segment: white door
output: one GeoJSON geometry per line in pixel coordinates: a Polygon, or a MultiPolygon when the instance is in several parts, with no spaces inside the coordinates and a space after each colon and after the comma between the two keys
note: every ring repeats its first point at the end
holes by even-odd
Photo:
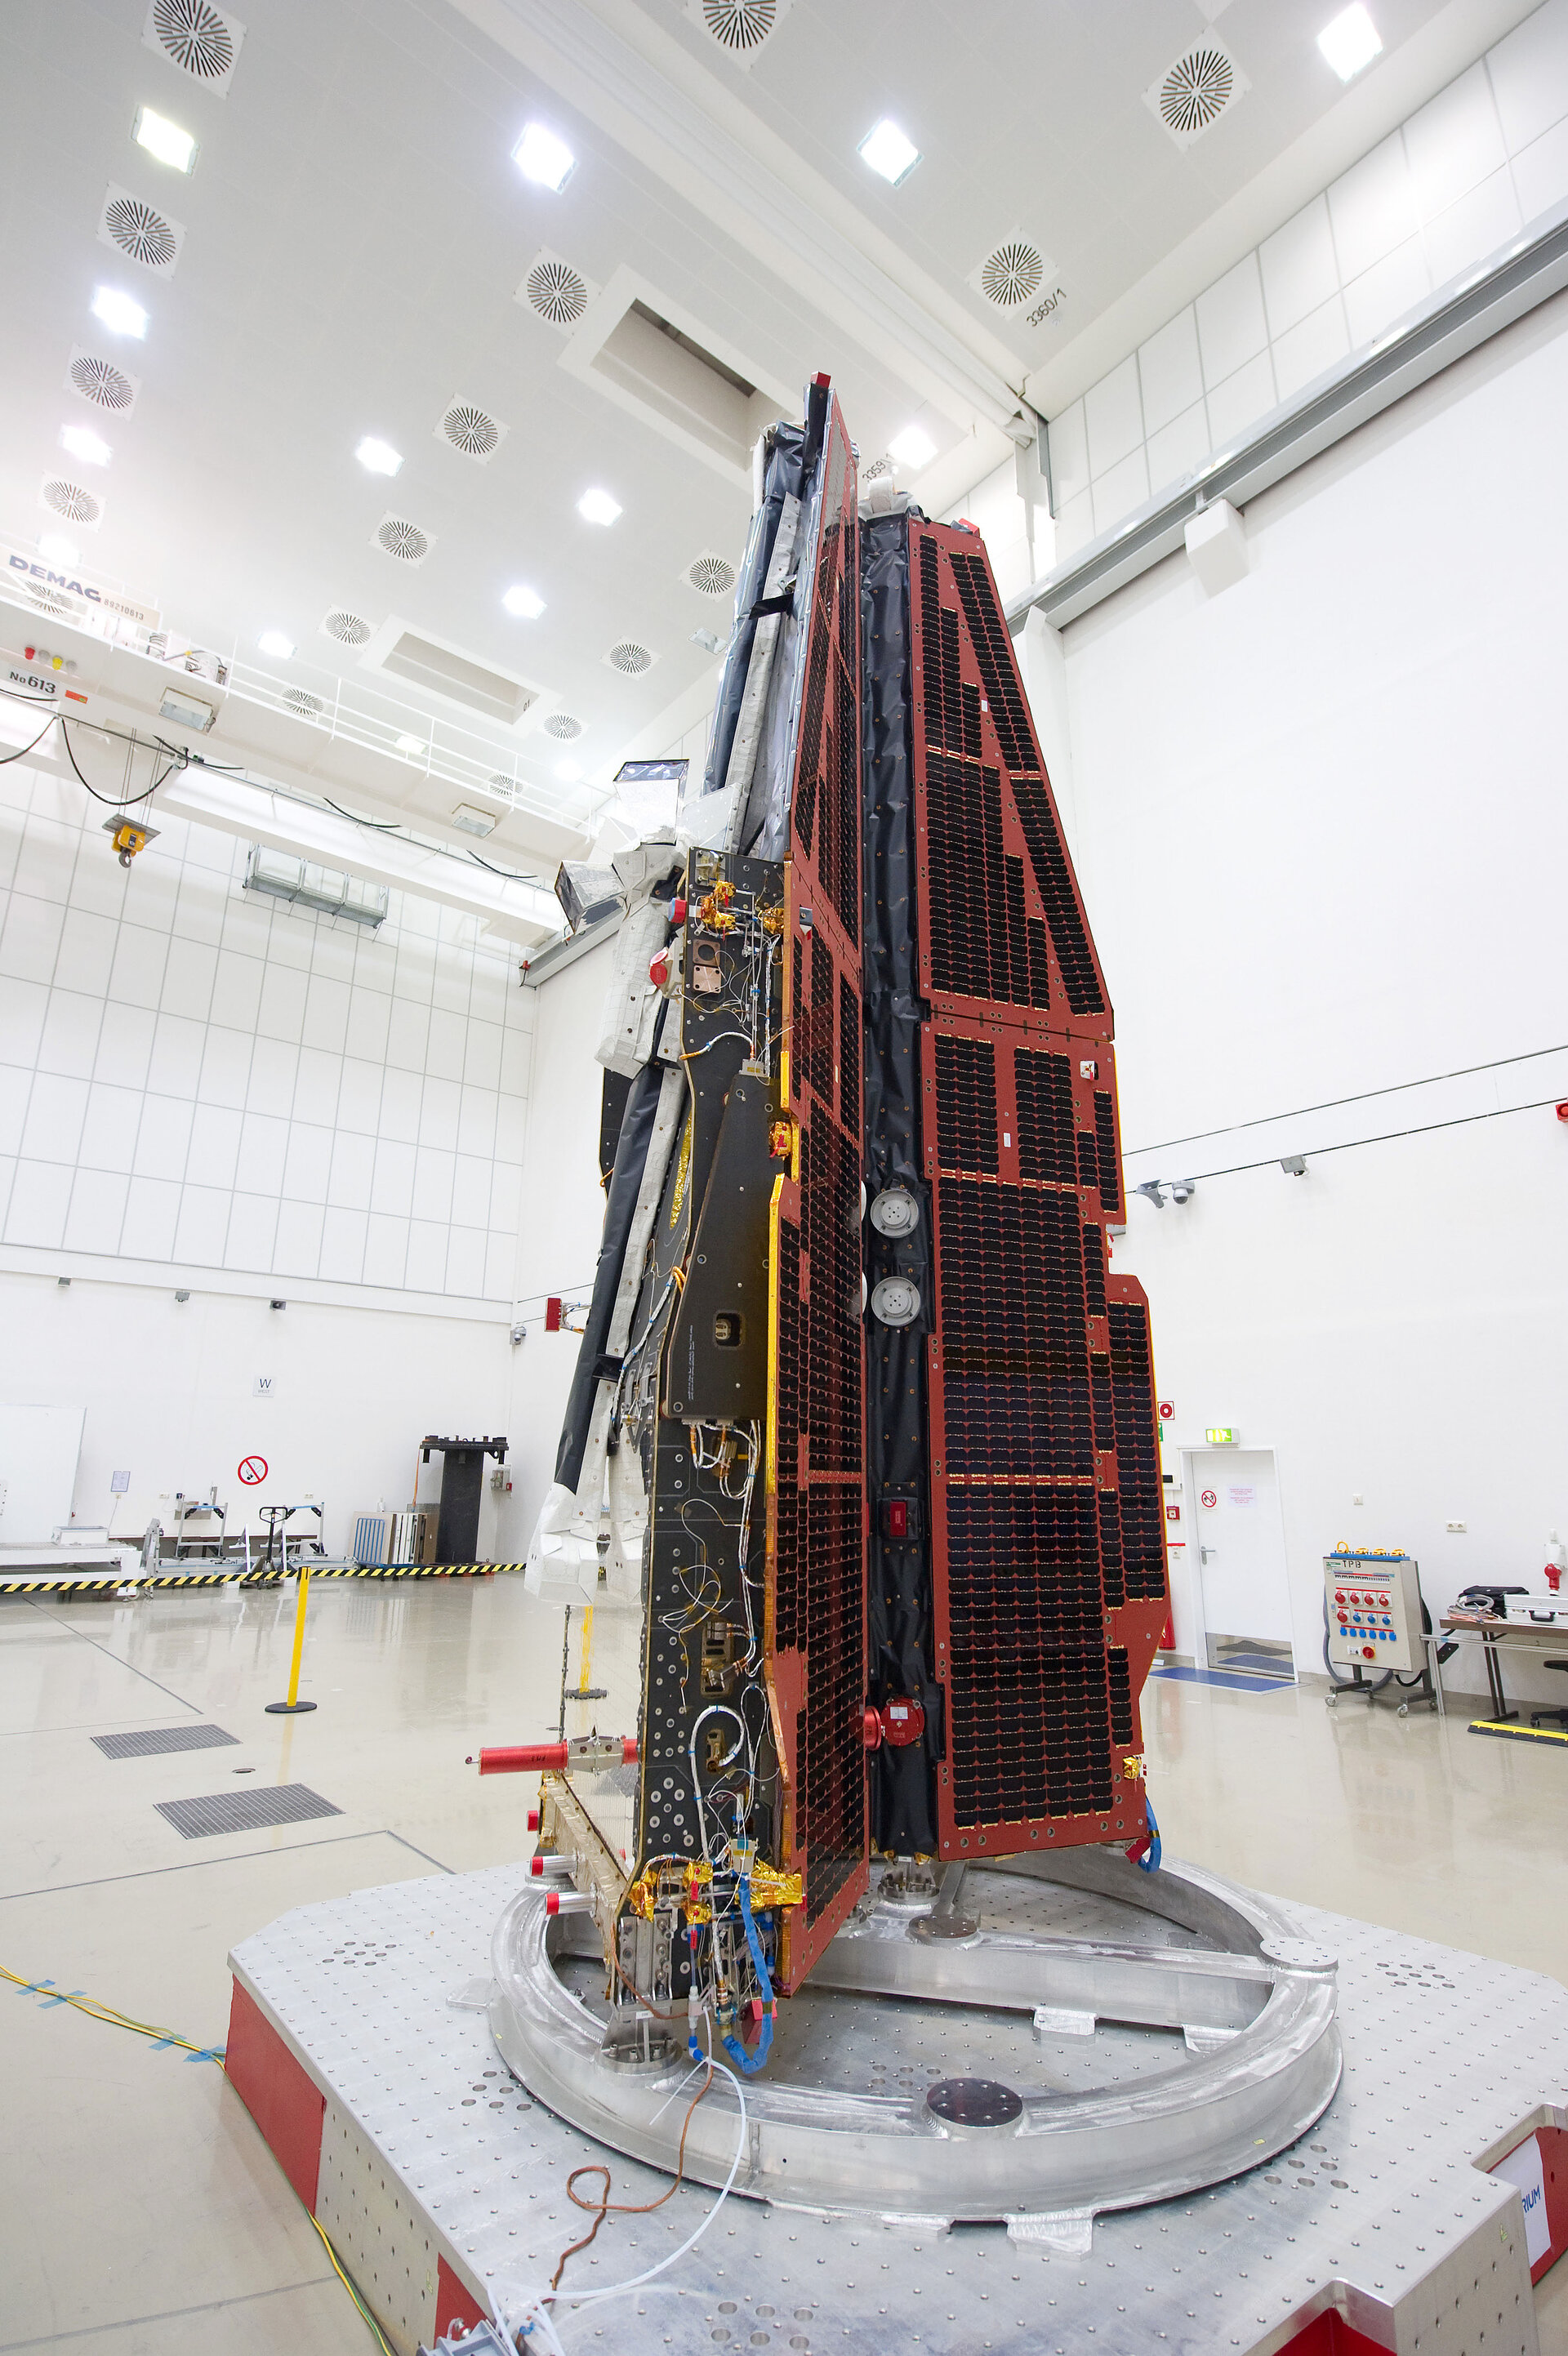
{"type": "Polygon", "coordinates": [[[1291,1643],[1288,1587],[1273,1452],[1266,1450],[1225,1449],[1194,1451],[1191,1459],[1204,1623],[1210,1639],[1226,1636],[1291,1643]]]}
{"type": "Polygon", "coordinates": [[[77,1407],[8,1404],[0,1406],[0,1546],[48,1546],[53,1529],[70,1523],[84,1419],[84,1409],[77,1407]]]}

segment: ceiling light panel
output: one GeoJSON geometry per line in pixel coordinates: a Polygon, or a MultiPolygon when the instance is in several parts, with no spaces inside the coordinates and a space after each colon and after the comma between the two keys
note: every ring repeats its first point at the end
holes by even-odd
{"type": "Polygon", "coordinates": [[[122,290],[109,286],[100,286],[95,291],[91,305],[92,313],[110,332],[140,339],[145,338],[148,322],[148,315],[145,309],[122,290]]]}
{"type": "Polygon", "coordinates": [[[936,444],[923,428],[917,424],[911,424],[892,440],[888,446],[888,454],[899,469],[910,473],[918,473],[936,456],[936,444]]]}
{"type": "Polygon", "coordinates": [[[777,31],[789,8],[790,0],[686,0],[686,14],[729,59],[746,70],[777,31]]]}
{"type": "Polygon", "coordinates": [[[529,123],[511,150],[513,158],[525,178],[557,194],[564,186],[575,169],[576,160],[568,145],[544,124],[529,123]]]}
{"type": "Polygon", "coordinates": [[[547,249],[539,250],[515,290],[515,299],[530,307],[537,316],[561,332],[569,334],[583,317],[600,288],[564,257],[547,249]]]}
{"type": "Polygon", "coordinates": [[[1327,24],[1317,37],[1317,45],[1326,60],[1342,81],[1348,82],[1382,52],[1383,45],[1368,8],[1358,0],[1327,24]]]}
{"type": "Polygon", "coordinates": [[[510,586],[503,594],[502,601],[504,609],[514,617],[532,620],[540,617],[545,610],[545,602],[532,587],[521,584],[510,586]]]}
{"type": "Polygon", "coordinates": [[[456,396],[444,411],[434,430],[436,438],[477,464],[487,464],[495,455],[510,429],[478,403],[456,396]]]}
{"type": "Polygon", "coordinates": [[[892,186],[899,185],[920,160],[920,152],[898,125],[887,118],[875,124],[859,144],[858,152],[867,165],[892,186]]]}
{"type": "Polygon", "coordinates": [[[113,454],[110,446],[90,426],[68,424],[61,427],[59,434],[60,444],[69,454],[81,463],[107,466],[113,454]]]}
{"type": "Polygon", "coordinates": [[[295,654],[295,644],[282,632],[273,628],[260,634],[257,644],[261,651],[271,658],[285,661],[295,654]]]}
{"type": "Polygon", "coordinates": [[[357,445],[354,454],[359,462],[368,472],[389,477],[396,476],[403,462],[402,455],[383,440],[374,436],[365,436],[357,445]]]}
{"type": "Polygon", "coordinates": [[[38,545],[39,553],[47,562],[62,566],[73,566],[80,562],[81,552],[76,544],[62,534],[47,532],[39,535],[38,545]]]}
{"type": "Polygon", "coordinates": [[[64,388],[81,396],[102,411],[121,414],[127,413],[134,407],[140,390],[140,380],[102,356],[78,346],[71,348],[64,388]]]}
{"type": "Polygon", "coordinates": [[[193,171],[200,149],[194,136],[148,106],[138,109],[133,126],[133,137],[135,143],[156,160],[186,175],[193,171]]]}
{"type": "Polygon", "coordinates": [[[245,36],[245,27],[227,11],[213,5],[213,0],[151,0],[144,27],[144,45],[167,59],[200,86],[219,96],[226,96],[245,36]]]}
{"type": "Polygon", "coordinates": [[[619,504],[604,489],[592,487],[581,496],[577,503],[577,512],[589,523],[604,527],[613,525],[623,511],[619,504]]]}
{"type": "Polygon", "coordinates": [[[495,814],[468,804],[460,804],[452,811],[451,823],[458,830],[480,838],[486,837],[493,831],[498,821],[495,814]]]}

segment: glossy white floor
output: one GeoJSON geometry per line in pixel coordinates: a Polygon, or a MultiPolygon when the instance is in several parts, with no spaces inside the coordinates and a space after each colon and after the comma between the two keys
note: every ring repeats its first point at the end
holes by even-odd
{"type": "MultiPolygon", "coordinates": [[[[482,1741],[541,1738],[557,1710],[561,1620],[508,1580],[397,1586],[317,1584],[312,1595],[305,1687],[319,1709],[292,1721],[263,1714],[286,1676],[293,1594],[167,1595],[128,1604],[0,1605],[0,1741],[6,1802],[0,1827],[0,1963],[214,2045],[226,2034],[229,1947],[294,1904],[437,1869],[466,1869],[523,1854],[530,1789],[520,1778],[480,1781],[463,1759],[482,1741]],[[185,1840],[154,1808],[163,1799],[302,1781],[343,1813],[266,1832],[185,1840]],[[239,1747],[111,1761],[91,1735],[204,1721],[239,1737],[239,1747]]],[[[220,2070],[0,1984],[0,2349],[140,2356],[353,2356],[371,2345],[309,2223],[220,2070]]],[[[1568,1954],[1567,1751],[1473,1738],[1465,1719],[1324,1708],[1321,1685],[1260,1695],[1156,1681],[1146,1697],[1151,1779],[1169,1848],[1251,1884],[1561,1976],[1568,1954]]],[[[1568,2265],[1537,2293],[1543,2351],[1568,2351],[1568,2265]]]]}

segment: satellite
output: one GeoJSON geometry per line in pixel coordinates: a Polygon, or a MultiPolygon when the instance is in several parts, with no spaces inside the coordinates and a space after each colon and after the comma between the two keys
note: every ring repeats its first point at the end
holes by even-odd
{"type": "Polygon", "coordinates": [[[560,1742],[483,1754],[485,1768],[542,1766],[544,1846],[566,1858],[605,1953],[608,2053],[677,2053],[703,2018],[740,2071],[764,2066],[778,2017],[888,1860],[936,1878],[950,1914],[967,1866],[1098,1843],[1137,1852],[1150,1838],[1138,1706],[1168,1609],[1148,1304],[1135,1280],[1111,1271],[1108,1231],[1124,1217],[1111,1008],[983,543],[971,526],[932,524],[881,481],[860,506],[854,451],[830,383],[810,387],[804,423],[769,431],[705,768],[670,824],[561,891],[567,908],[621,911],[597,1055],[605,1070],[605,1232],[551,1489],[530,1550],[530,1583],[581,1613],[583,1676],[564,1697],[560,1742]]]}

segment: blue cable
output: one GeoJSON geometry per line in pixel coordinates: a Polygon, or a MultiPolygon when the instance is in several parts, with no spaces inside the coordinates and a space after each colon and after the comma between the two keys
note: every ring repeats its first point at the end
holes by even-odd
{"type": "Polygon", "coordinates": [[[1150,1874],[1160,1868],[1162,1850],[1158,1826],[1152,1804],[1145,1799],[1148,1832],[1150,1836],[1150,1845],[1144,1855],[1137,1860],[1139,1869],[1150,1874]]]}
{"type": "Polygon", "coordinates": [[[757,2073],[766,2062],[770,2048],[773,2031],[774,2000],[767,1964],[750,1909],[749,1876],[741,1875],[736,1885],[748,1946],[761,1988],[764,2009],[757,2045],[754,2052],[749,2054],[738,2039],[729,2032],[722,2032],[721,2042],[740,2071],[748,2075],[757,2073]]]}

